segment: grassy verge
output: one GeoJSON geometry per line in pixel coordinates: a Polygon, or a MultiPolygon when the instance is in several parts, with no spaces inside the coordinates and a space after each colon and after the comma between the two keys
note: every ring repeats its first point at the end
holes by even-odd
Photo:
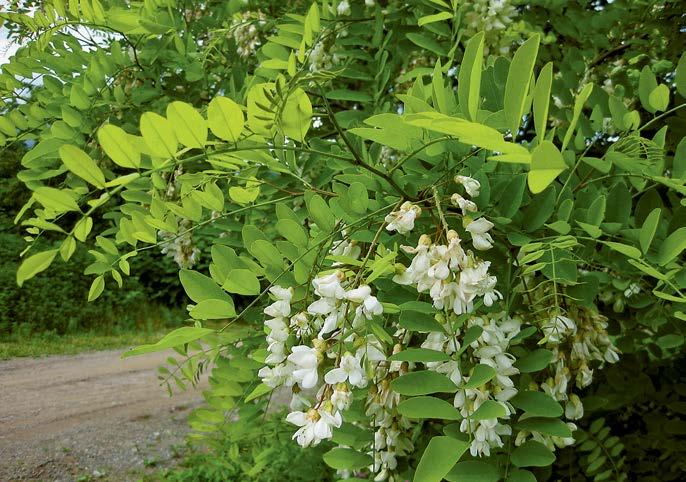
{"type": "Polygon", "coordinates": [[[134,330],[110,333],[85,332],[63,335],[58,335],[50,333],[39,333],[28,336],[8,335],[0,337],[0,360],[16,357],[34,357],[50,355],[69,355],[83,352],[122,348],[156,342],[173,328],[160,328],[153,330],[134,330]]]}

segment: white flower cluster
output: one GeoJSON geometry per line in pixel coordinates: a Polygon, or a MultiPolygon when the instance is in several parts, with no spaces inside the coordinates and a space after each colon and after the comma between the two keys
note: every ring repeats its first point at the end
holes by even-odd
{"type": "MultiPolygon", "coordinates": [[[[508,402],[517,392],[511,377],[520,372],[514,365],[515,357],[507,352],[510,342],[520,331],[521,321],[507,316],[504,311],[496,314],[470,318],[466,325],[466,330],[478,325],[482,330],[481,335],[470,344],[472,361],[474,366],[481,364],[491,366],[495,371],[495,376],[486,383],[478,387],[459,390],[455,396],[454,405],[465,418],[460,425],[460,430],[473,436],[469,452],[474,456],[490,455],[491,449],[503,447],[502,435],[512,435],[511,426],[501,423],[497,418],[475,421],[467,418],[473,413],[487,400],[493,400],[502,405],[506,413],[504,420],[514,413],[514,409],[508,402]]],[[[445,363],[457,365],[450,368],[450,377],[456,384],[469,382],[469,376],[461,376],[457,362],[452,361],[445,363]]],[[[445,367],[439,365],[433,369],[445,372],[445,367]]],[[[449,344],[446,354],[452,349],[449,344]]]]}
{"type": "Polygon", "coordinates": [[[359,327],[364,320],[371,320],[373,316],[383,314],[383,307],[376,297],[371,294],[371,287],[364,285],[346,291],[340,283],[346,279],[342,271],[338,270],[332,273],[313,279],[314,293],[320,298],[308,306],[307,312],[314,317],[313,323],[319,330],[319,339],[341,328],[349,314],[352,318],[352,328],[359,327]]]}
{"type": "Polygon", "coordinates": [[[601,367],[605,363],[616,363],[619,359],[619,352],[610,339],[607,333],[607,321],[603,316],[581,307],[576,307],[575,312],[576,321],[567,316],[559,315],[553,316],[541,327],[549,348],[554,352],[553,362],[556,368],[555,377],[548,380],[541,386],[558,401],[567,401],[567,388],[572,379],[573,372],[576,386],[581,389],[591,384],[593,379],[593,371],[588,364],[598,361],[601,367]],[[569,344],[571,349],[561,350],[560,345],[564,343],[569,344]]]}
{"type": "Polygon", "coordinates": [[[237,46],[237,52],[241,57],[246,58],[254,56],[261,43],[260,34],[257,26],[264,24],[266,19],[263,13],[247,11],[235,17],[233,24],[233,37],[237,46]]]}
{"type": "Polygon", "coordinates": [[[322,440],[329,439],[333,436],[333,427],[339,428],[343,422],[339,411],[334,411],[332,404],[328,403],[325,407],[317,409],[311,409],[306,412],[296,411],[289,413],[286,419],[289,422],[300,427],[295,433],[293,437],[301,447],[315,446],[322,440]]]}
{"type": "Polygon", "coordinates": [[[321,71],[333,69],[340,61],[340,56],[333,51],[335,48],[335,38],[332,45],[323,39],[319,39],[311,48],[308,59],[309,69],[313,74],[321,71]]]}
{"type": "MultiPolygon", "coordinates": [[[[333,437],[334,430],[341,426],[353,402],[353,391],[365,389],[365,414],[374,433],[374,441],[364,449],[373,459],[368,469],[376,481],[397,481],[398,458],[411,454],[414,449],[412,438],[416,424],[397,412],[402,397],[391,389],[393,380],[415,368],[413,363],[387,360],[386,353],[390,337],[395,345],[392,353],[403,351],[416,334],[402,327],[385,324],[391,330],[379,339],[367,329],[374,318],[384,314],[384,307],[367,284],[359,284],[360,273],[349,270],[346,258],[359,259],[361,247],[344,237],[333,244],[329,254],[336,257],[331,270],[321,272],[312,280],[311,289],[299,290],[277,286],[271,288],[272,303],[264,309],[267,344],[266,365],[258,373],[268,387],[291,386],[293,395],[287,420],[298,427],[293,437],[303,447],[313,446],[333,437]]],[[[419,293],[427,293],[438,313],[435,317],[444,330],[429,333],[421,344],[422,348],[439,351],[450,357],[445,361],[423,363],[427,369],[443,374],[458,388],[452,402],[463,418],[459,430],[470,437],[470,454],[475,457],[488,456],[505,445],[504,438],[514,434],[508,419],[516,412],[510,401],[517,393],[513,377],[519,374],[515,357],[509,352],[513,339],[520,333],[522,322],[503,311],[478,315],[473,312],[477,301],[490,308],[504,298],[496,289],[497,278],[489,273],[490,263],[478,257],[475,252],[492,248],[494,241],[489,232],[495,226],[479,214],[474,198],[479,197],[480,183],[471,177],[456,176],[462,191],[451,196],[454,208],[450,214],[461,213],[463,229],[473,249],[465,249],[458,232],[449,228],[436,193],[436,205],[444,230],[441,235],[446,244],[434,243],[426,233],[420,236],[416,247],[402,246],[403,250],[414,255],[409,267],[399,267],[393,279],[398,284],[415,287],[419,293]],[[498,404],[504,409],[499,417],[477,420],[471,416],[484,405],[498,404]],[[485,371],[493,377],[474,378],[485,371]],[[466,333],[473,333],[464,347],[466,333]]],[[[573,379],[579,388],[587,387],[592,378],[591,362],[614,363],[618,352],[607,335],[605,318],[583,308],[576,308],[573,314],[552,316],[542,327],[544,345],[553,352],[552,376],[539,385],[532,382],[530,389],[543,391],[564,404],[569,430],[577,429],[571,421],[583,417],[583,406],[578,396],[569,391],[573,379]]],[[[421,209],[410,202],[405,202],[385,218],[387,231],[407,234],[413,230],[421,209]]],[[[552,449],[573,443],[573,437],[556,437],[529,430],[520,430],[514,441],[518,446],[528,439],[539,441],[552,449]]]]}
{"type": "Polygon", "coordinates": [[[197,261],[200,255],[200,250],[195,246],[191,232],[192,220],[184,219],[179,222],[179,230],[180,234],[171,233],[166,231],[159,231],[158,234],[162,240],[160,252],[172,258],[181,269],[187,269],[193,267],[197,261]]]}
{"type": "MultiPolygon", "coordinates": [[[[403,285],[414,285],[420,293],[428,292],[432,299],[434,307],[438,309],[450,308],[457,314],[472,312],[474,300],[482,296],[485,306],[491,306],[503,296],[495,289],[497,279],[489,273],[490,262],[481,260],[470,251],[465,252],[461,244],[461,239],[456,231],[450,229],[446,234],[448,245],[434,244],[429,236],[425,235],[420,236],[418,244],[415,248],[403,246],[404,251],[415,255],[409,267],[394,277],[394,281],[403,285]]],[[[463,207],[463,223],[467,232],[471,234],[473,247],[478,250],[485,250],[492,247],[494,241],[488,232],[494,225],[483,217],[473,220],[466,215],[463,207]]],[[[459,175],[455,180],[463,185],[468,195],[476,197],[479,193],[479,182],[473,179],[459,175]]],[[[476,204],[458,195],[453,197],[458,207],[460,202],[470,211],[476,210],[476,204]]]]}
{"type": "MultiPolygon", "coordinates": [[[[377,364],[374,378],[376,382],[372,387],[367,397],[365,414],[371,419],[374,430],[374,440],[372,449],[369,453],[373,458],[373,465],[369,468],[375,475],[374,481],[395,480],[393,472],[397,467],[397,458],[410,454],[414,448],[410,433],[413,426],[411,421],[398,413],[397,408],[401,397],[390,389],[391,380],[406,370],[403,365],[396,362],[377,364]]],[[[396,345],[394,352],[401,350],[401,345],[396,345]]]]}
{"type": "MultiPolygon", "coordinates": [[[[601,367],[605,363],[614,363],[619,360],[618,350],[612,343],[606,331],[607,325],[606,318],[583,307],[577,307],[572,315],[576,321],[572,317],[559,314],[550,317],[542,327],[547,348],[553,352],[553,360],[551,364],[554,373],[538,387],[534,384],[532,389],[541,389],[552,398],[565,404],[565,417],[570,420],[577,420],[583,417],[584,407],[579,397],[571,392],[574,385],[581,390],[593,382],[593,371],[588,364],[599,361],[601,367]]],[[[544,444],[552,450],[556,447],[564,447],[572,444],[574,440],[570,437],[554,437],[536,432],[521,431],[514,442],[519,445],[530,437],[544,444]]],[[[566,423],[573,432],[577,426],[571,422],[566,423]]]]}
{"type": "Polygon", "coordinates": [[[506,30],[509,25],[513,23],[514,19],[518,15],[515,6],[507,0],[476,0],[469,3],[469,9],[464,16],[465,26],[465,38],[468,39],[479,32],[485,32],[485,36],[484,53],[487,55],[493,48],[498,53],[503,54],[509,52],[509,43],[506,37],[506,30]]]}
{"type": "Polygon", "coordinates": [[[291,405],[292,412],[286,420],[300,426],[294,437],[301,446],[316,445],[322,440],[331,438],[333,427],[339,427],[342,421],[342,412],[348,409],[352,401],[351,387],[364,388],[368,383],[364,363],[386,359],[377,340],[371,335],[365,339],[355,334],[352,329],[361,323],[383,313],[383,306],[372,293],[369,285],[350,286],[343,271],[338,270],[319,276],[313,280],[314,294],[318,297],[306,309],[291,316],[294,290],[275,286],[269,290],[275,300],[263,310],[266,315],[267,349],[266,365],[258,373],[263,382],[273,388],[280,386],[293,386],[294,395],[291,405]],[[316,403],[312,403],[301,395],[301,389],[310,390],[317,388],[316,403]],[[335,359],[334,365],[325,374],[321,384],[320,367],[327,359],[335,359]],[[341,347],[345,344],[358,348],[354,354],[347,351],[341,354],[341,347]],[[292,335],[303,344],[287,347],[292,335]],[[318,331],[317,337],[310,340],[311,347],[304,340],[315,335],[318,331]],[[306,411],[301,410],[307,407],[313,407],[306,411]]]}
{"type": "Polygon", "coordinates": [[[350,16],[351,14],[351,8],[350,4],[348,0],[343,0],[338,3],[336,11],[339,16],[350,16]]]}
{"type": "MultiPolygon", "coordinates": [[[[361,249],[355,240],[349,240],[348,238],[346,229],[344,228],[341,233],[343,238],[332,243],[332,246],[330,251],[331,255],[348,257],[354,259],[358,259],[361,254],[361,249]]],[[[334,267],[338,265],[338,263],[334,263],[334,267]]]]}

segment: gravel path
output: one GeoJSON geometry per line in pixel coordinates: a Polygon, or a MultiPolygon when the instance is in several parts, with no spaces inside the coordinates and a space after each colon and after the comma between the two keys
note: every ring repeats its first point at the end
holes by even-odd
{"type": "MultiPolygon", "coordinates": [[[[119,350],[76,355],[0,361],[0,481],[25,480],[69,481],[74,480],[134,480],[163,466],[172,464],[187,430],[185,421],[191,409],[202,403],[201,390],[192,390],[169,397],[165,389],[157,384],[156,371],[170,353],[158,353],[121,360],[119,350]]],[[[204,380],[199,389],[207,387],[204,380]]]]}

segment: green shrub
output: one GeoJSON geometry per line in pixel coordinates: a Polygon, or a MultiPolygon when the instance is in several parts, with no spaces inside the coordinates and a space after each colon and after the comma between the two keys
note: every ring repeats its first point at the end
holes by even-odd
{"type": "MultiPolygon", "coordinates": [[[[0,236],[0,282],[4,288],[0,292],[0,332],[27,336],[31,333],[49,331],[62,334],[84,330],[111,331],[118,328],[132,328],[149,324],[151,328],[168,325],[172,315],[168,310],[149,302],[152,288],[144,286],[137,277],[128,278],[121,290],[110,290],[94,302],[88,304],[86,296],[91,281],[82,272],[89,263],[90,256],[84,252],[77,252],[69,263],[56,262],[54,270],[30,280],[21,288],[17,286],[16,277],[19,255],[25,244],[21,237],[13,233],[3,232],[0,236]]],[[[164,292],[163,286],[159,285],[159,291],[164,292]]]]}
{"type": "Polygon", "coordinates": [[[260,416],[250,424],[231,424],[227,426],[222,439],[216,440],[212,452],[196,450],[186,457],[181,466],[163,474],[164,480],[175,482],[212,482],[235,481],[247,482],[251,481],[270,482],[317,482],[329,481],[331,472],[322,461],[323,448],[305,450],[293,443],[291,439],[291,427],[281,418],[273,415],[263,422],[260,416]]]}

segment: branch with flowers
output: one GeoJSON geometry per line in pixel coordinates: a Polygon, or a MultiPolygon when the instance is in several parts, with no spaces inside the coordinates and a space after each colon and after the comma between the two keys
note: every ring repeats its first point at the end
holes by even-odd
{"type": "MultiPolygon", "coordinates": [[[[23,159],[30,200],[16,218],[27,226],[28,247],[16,279],[21,284],[84,247],[95,258],[85,274],[94,276],[88,299],[96,300],[112,281],[121,286],[131,273],[130,260],[144,250],[157,249],[177,262],[188,299],[188,323],[154,344],[131,349],[126,356],[174,348],[183,358],[162,382],[195,383],[202,370],[212,367],[206,405],[189,419],[197,439],[212,440],[235,426],[259,432],[264,417],[287,406],[282,418],[292,425],[292,439],[303,448],[324,447],[324,461],[340,479],[432,482],[470,480],[528,482],[562,474],[557,458],[582,457],[585,476],[624,479],[620,462],[624,447],[589,418],[619,406],[619,374],[655,361],[674,363],[685,340],[683,255],[686,233],[682,226],[686,171],[686,142],[669,121],[683,112],[686,76],[684,56],[661,84],[649,69],[639,72],[636,88],[612,90],[577,78],[579,67],[539,62],[555,57],[549,36],[521,34],[516,17],[525,14],[507,2],[420,2],[415,6],[341,1],[241,11],[232,2],[230,19],[202,39],[201,53],[187,47],[166,19],[157,19],[152,1],[139,20],[130,9],[116,18],[135,17],[135,29],[158,28],[140,39],[160,36],[175,49],[168,57],[193,63],[186,76],[202,84],[199,98],[165,98],[131,118],[103,116],[83,140],[72,132],[89,107],[102,58],[89,76],[73,76],[48,90],[68,94],[69,106],[32,109],[43,116],[58,110],[64,115],[23,159]],[[216,56],[232,61],[222,75],[201,76],[216,56]],[[48,233],[56,244],[40,253],[31,248],[48,233]],[[294,9],[276,19],[272,9],[294,9]]],[[[201,5],[173,25],[187,25],[208,6],[201,5]]],[[[0,132],[13,132],[7,118],[1,117],[0,132]]],[[[146,70],[154,68],[155,51],[149,54],[146,70]]]]}

